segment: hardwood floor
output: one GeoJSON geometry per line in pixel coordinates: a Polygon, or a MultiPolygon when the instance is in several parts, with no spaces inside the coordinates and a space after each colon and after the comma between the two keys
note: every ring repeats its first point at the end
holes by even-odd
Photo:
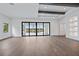
{"type": "Polygon", "coordinates": [[[78,56],[79,54],[79,42],[74,40],[68,39],[67,39],[64,37],[58,37],[50,36],[46,36],[42,37],[40,36],[38,37],[26,37],[16,38],[12,38],[0,41],[0,56],[78,56]]]}

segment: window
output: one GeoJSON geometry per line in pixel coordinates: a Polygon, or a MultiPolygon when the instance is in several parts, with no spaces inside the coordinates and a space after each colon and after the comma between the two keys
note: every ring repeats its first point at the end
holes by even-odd
{"type": "Polygon", "coordinates": [[[22,36],[43,36],[50,35],[50,22],[22,22],[22,36]]]}
{"type": "Polygon", "coordinates": [[[69,35],[72,36],[78,36],[78,21],[77,17],[71,17],[71,19],[69,21],[69,35]]]}

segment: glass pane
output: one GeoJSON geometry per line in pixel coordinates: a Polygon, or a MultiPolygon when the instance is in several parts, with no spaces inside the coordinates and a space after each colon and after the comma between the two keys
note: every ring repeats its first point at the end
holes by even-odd
{"type": "Polygon", "coordinates": [[[29,35],[29,23],[23,23],[23,35],[29,35]]]}
{"type": "Polygon", "coordinates": [[[78,36],[78,18],[76,17],[71,17],[71,19],[69,21],[70,28],[69,29],[69,35],[72,36],[78,36]]]}
{"type": "Polygon", "coordinates": [[[49,23],[44,23],[44,35],[49,35],[49,23]]]}
{"type": "Polygon", "coordinates": [[[70,32],[69,35],[72,36],[78,36],[78,33],[76,32],[70,32]]]}
{"type": "Polygon", "coordinates": [[[43,35],[43,23],[37,23],[37,35],[43,35]]]}
{"type": "Polygon", "coordinates": [[[30,23],[30,35],[36,35],[36,23],[30,23]]]}
{"type": "Polygon", "coordinates": [[[74,22],[78,20],[77,17],[70,17],[72,18],[68,20],[71,22],[74,22]]]}
{"type": "Polygon", "coordinates": [[[71,32],[76,31],[78,31],[78,27],[72,27],[74,28],[70,28],[70,30],[71,32]]]}
{"type": "Polygon", "coordinates": [[[74,23],[70,23],[70,27],[78,26],[78,23],[76,22],[72,22],[74,23]]]}

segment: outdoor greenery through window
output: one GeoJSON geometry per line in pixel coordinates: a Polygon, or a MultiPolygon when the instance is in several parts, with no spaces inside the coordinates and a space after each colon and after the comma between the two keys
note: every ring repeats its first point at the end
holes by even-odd
{"type": "Polygon", "coordinates": [[[50,23],[48,22],[22,22],[22,36],[39,36],[50,35],[50,23]]]}

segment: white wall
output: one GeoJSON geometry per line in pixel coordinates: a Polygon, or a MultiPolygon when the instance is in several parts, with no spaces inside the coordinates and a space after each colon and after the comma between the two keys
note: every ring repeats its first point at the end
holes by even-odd
{"type": "Polygon", "coordinates": [[[58,21],[54,19],[50,18],[39,18],[37,19],[13,19],[12,22],[12,35],[15,36],[21,36],[21,29],[22,31],[21,27],[21,23],[22,21],[29,22],[50,22],[50,34],[53,35],[58,35],[58,21]]]}
{"type": "Polygon", "coordinates": [[[48,18],[46,17],[47,18],[43,17],[37,18],[33,19],[35,18],[28,19],[18,18],[14,18],[10,20],[9,18],[4,15],[0,15],[0,30],[1,28],[0,33],[0,39],[6,38],[12,36],[18,36],[16,37],[20,36],[21,38],[21,29],[22,31],[21,27],[21,23],[22,21],[29,22],[50,22],[50,35],[59,35],[59,23],[58,19],[49,18],[48,16],[48,18]],[[2,29],[3,23],[9,23],[9,32],[7,33],[3,33],[3,27],[2,29]]]}
{"type": "Polygon", "coordinates": [[[46,18],[48,17],[44,18],[46,17],[38,18],[38,14],[39,4],[38,3],[30,4],[16,4],[16,2],[14,6],[12,6],[8,4],[0,4],[0,12],[14,19],[9,20],[8,18],[3,15],[4,16],[0,16],[1,17],[3,18],[0,18],[0,30],[1,28],[0,33],[0,39],[5,38],[11,36],[21,36],[21,29],[22,31],[21,27],[21,23],[22,21],[29,22],[50,22],[50,34],[53,35],[59,35],[59,21],[57,19],[49,18],[50,17],[46,18]],[[7,33],[3,33],[3,27],[2,29],[3,23],[9,23],[9,32],[7,33]],[[25,17],[28,18],[30,19],[25,19],[25,17]],[[2,7],[3,5],[3,9],[2,7]],[[12,35],[11,33],[12,31],[12,35]]]}
{"type": "Polygon", "coordinates": [[[59,35],[66,35],[66,23],[64,19],[64,16],[62,17],[58,20],[59,26],[59,35]]]}
{"type": "Polygon", "coordinates": [[[69,19],[72,17],[77,17],[78,21],[79,22],[79,8],[74,8],[76,9],[73,9],[67,12],[64,19],[63,20],[65,21],[66,25],[66,37],[69,38],[77,40],[79,40],[79,23],[78,24],[78,33],[77,31],[78,35],[77,37],[73,36],[70,36],[69,33],[69,29],[70,31],[69,26],[69,19]]]}
{"type": "Polygon", "coordinates": [[[8,17],[2,14],[0,14],[0,40],[11,36],[11,25],[10,21],[8,17]],[[9,32],[5,33],[3,31],[3,23],[8,23],[9,25],[9,32]]]}

